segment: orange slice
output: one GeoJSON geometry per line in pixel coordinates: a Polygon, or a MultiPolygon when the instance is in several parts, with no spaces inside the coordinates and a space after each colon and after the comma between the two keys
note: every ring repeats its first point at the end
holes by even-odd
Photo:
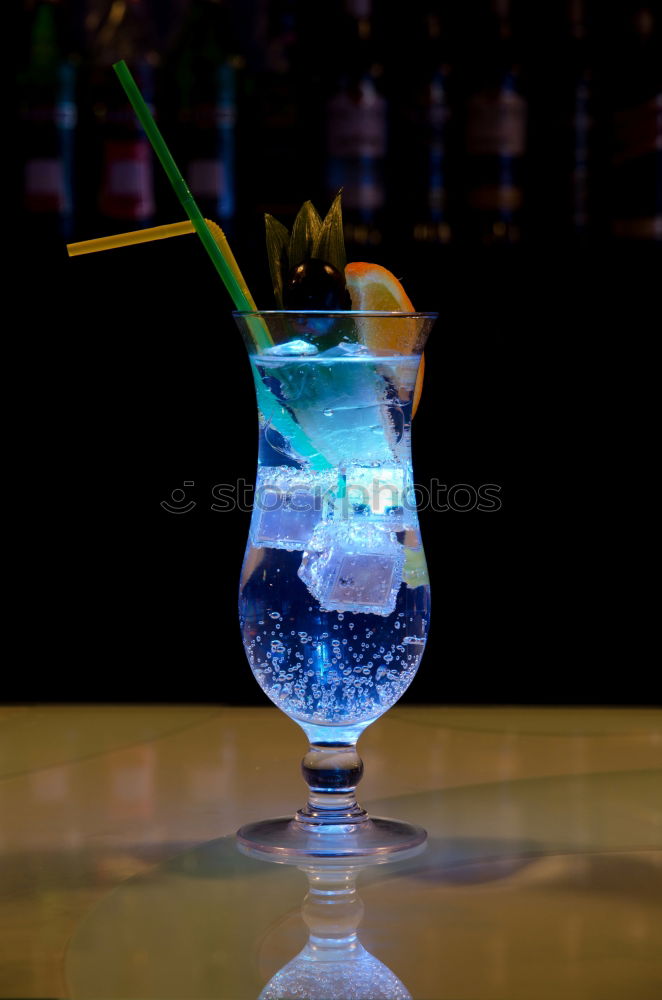
{"type": "MultiPolygon", "coordinates": [[[[398,279],[387,269],[378,264],[363,262],[354,262],[346,265],[345,278],[353,309],[358,310],[394,312],[416,312],[415,308],[398,279]]],[[[374,324],[366,323],[362,330],[362,337],[368,348],[376,348],[404,352],[412,349],[417,332],[417,324],[409,321],[386,322],[377,330],[374,324]],[[377,345],[377,334],[380,340],[377,345]]],[[[421,395],[424,373],[424,357],[422,356],[413,398],[412,417],[416,412],[421,395]]]]}
{"type": "Polygon", "coordinates": [[[403,287],[396,277],[384,267],[372,263],[357,262],[346,264],[345,277],[353,308],[363,310],[416,312],[403,287]]]}

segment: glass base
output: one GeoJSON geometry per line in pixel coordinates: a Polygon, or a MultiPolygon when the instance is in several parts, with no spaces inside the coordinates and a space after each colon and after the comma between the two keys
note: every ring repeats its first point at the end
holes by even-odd
{"type": "Polygon", "coordinates": [[[426,831],[418,826],[387,818],[371,818],[359,824],[349,832],[310,832],[290,816],[286,816],[244,825],[237,833],[238,848],[248,856],[289,864],[295,864],[316,858],[324,859],[326,863],[342,863],[352,859],[370,859],[373,863],[400,860],[419,852],[427,837],[426,831]]]}

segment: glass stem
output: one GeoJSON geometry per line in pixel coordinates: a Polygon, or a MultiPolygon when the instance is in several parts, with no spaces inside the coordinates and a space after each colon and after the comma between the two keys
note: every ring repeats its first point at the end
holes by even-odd
{"type": "Polygon", "coordinates": [[[310,933],[306,951],[312,961],[346,961],[360,957],[365,953],[358,939],[357,930],[364,913],[364,907],[356,888],[357,872],[349,869],[334,870],[321,866],[303,868],[309,880],[309,890],[302,906],[302,915],[310,933]]]}
{"type": "Polygon", "coordinates": [[[296,814],[295,822],[309,831],[347,833],[370,821],[366,812],[356,802],[356,787],[363,774],[363,763],[354,744],[335,744],[313,743],[302,760],[302,773],[309,787],[308,804],[296,814]]]}

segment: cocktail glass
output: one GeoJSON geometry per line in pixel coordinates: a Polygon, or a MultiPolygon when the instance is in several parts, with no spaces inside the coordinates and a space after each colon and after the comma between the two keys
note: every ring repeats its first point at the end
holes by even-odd
{"type": "Polygon", "coordinates": [[[243,826],[238,833],[239,846],[252,852],[290,860],[311,857],[355,858],[409,851],[426,839],[424,829],[407,823],[368,816],[356,801],[356,787],[364,768],[355,746],[361,733],[397,701],[415,677],[425,645],[430,617],[429,585],[416,510],[411,455],[412,405],[421,353],[437,314],[414,313],[266,311],[233,313],[248,350],[256,387],[259,413],[259,450],[255,501],[240,584],[239,615],[245,650],[254,675],[269,698],[304,730],[311,744],[301,766],[309,789],[307,802],[296,814],[243,826]],[[257,326],[270,336],[256,336],[257,326]]]}
{"type": "MultiPolygon", "coordinates": [[[[410,436],[415,387],[421,354],[436,313],[258,311],[222,231],[205,222],[125,62],[113,65],[128,98],[181,203],[239,311],[234,314],[250,355],[258,401],[260,434],[256,498],[240,586],[239,611],[245,649],[255,677],[272,701],[303,728],[311,744],[301,766],[309,788],[308,803],[295,815],[244,826],[237,834],[240,847],[292,863],[298,859],[388,856],[408,851],[425,841],[425,831],[410,824],[369,816],[356,802],[355,789],[364,769],[355,747],[361,732],[394,704],[413,680],[423,652],[429,623],[429,586],[414,499],[410,436]]],[[[142,240],[133,233],[74,245],[68,250],[76,254],[142,240]]],[[[178,225],[151,231],[150,240],[189,230],[178,225]]]]}

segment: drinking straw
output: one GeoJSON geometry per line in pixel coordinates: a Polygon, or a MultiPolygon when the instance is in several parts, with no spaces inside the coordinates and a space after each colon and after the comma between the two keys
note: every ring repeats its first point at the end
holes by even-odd
{"type": "MultiPolygon", "coordinates": [[[[205,218],[206,223],[215,242],[228,264],[251,309],[257,312],[257,307],[232,252],[224,232],[217,223],[205,218]]],[[[271,336],[263,320],[253,317],[248,321],[254,334],[256,325],[261,324],[269,346],[273,343],[271,336]]]]}
{"type": "MultiPolygon", "coordinates": [[[[186,212],[226,287],[237,309],[241,311],[254,311],[255,305],[245,294],[245,283],[238,282],[222,250],[214,239],[198,207],[196,202],[177,166],[124,60],[112,65],[143,129],[163,167],[182,206],[186,212]]],[[[251,324],[252,332],[258,346],[264,349],[273,344],[264,324],[251,324]]]]}
{"type": "MultiPolygon", "coordinates": [[[[169,238],[175,236],[191,234],[197,232],[191,221],[180,222],[68,244],[66,248],[69,256],[75,256],[169,238]]],[[[257,308],[221,227],[211,220],[205,218],[204,220],[216,244],[223,255],[246,299],[251,310],[257,311],[257,308]]]]}
{"type": "MultiPolygon", "coordinates": [[[[256,312],[256,307],[223,233],[215,224],[216,238],[202,215],[161,134],[124,60],[112,65],[143,129],[163,167],[180,202],[213,262],[238,311],[256,312]]],[[[328,469],[332,465],[316,448],[292,417],[287,408],[281,405],[271,391],[258,379],[256,383],[259,407],[268,424],[273,424],[298,453],[315,469],[328,469]]],[[[246,317],[257,348],[264,350],[274,345],[265,323],[260,317],[246,317]]]]}
{"type": "Polygon", "coordinates": [[[188,234],[196,232],[191,221],[187,221],[165,225],[68,244],[66,248],[69,256],[74,256],[107,250],[119,247],[168,238],[174,236],[188,234]]]}
{"type": "MultiPolygon", "coordinates": [[[[312,468],[319,469],[330,468],[330,463],[323,458],[288,412],[272,393],[260,381],[257,389],[260,409],[266,422],[273,425],[285,438],[291,441],[300,455],[309,461],[312,468]]],[[[196,231],[191,221],[186,221],[79,242],[66,245],[69,256],[75,256],[182,235],[190,234],[196,231]]],[[[211,220],[204,219],[214,239],[223,253],[237,281],[243,291],[253,311],[256,307],[223,232],[221,228],[211,220]]],[[[249,322],[259,322],[259,317],[249,318],[249,322]]]]}

